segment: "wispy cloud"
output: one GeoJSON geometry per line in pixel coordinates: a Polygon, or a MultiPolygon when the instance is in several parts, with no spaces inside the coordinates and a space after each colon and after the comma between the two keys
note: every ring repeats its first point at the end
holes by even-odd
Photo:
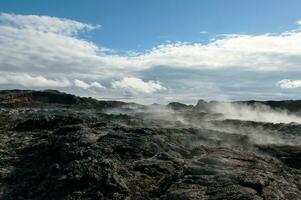
{"type": "Polygon", "coordinates": [[[125,90],[132,93],[144,93],[148,94],[153,93],[158,91],[162,91],[166,90],[166,88],[162,86],[160,82],[158,81],[148,81],[146,82],[138,78],[132,77],[126,77],[118,81],[114,81],[112,82],[112,86],[113,88],[125,90]]]}
{"type": "Polygon", "coordinates": [[[199,33],[203,35],[209,34],[209,32],[205,31],[200,31],[199,33]]]}
{"type": "Polygon", "coordinates": [[[26,74],[10,74],[6,75],[2,75],[0,78],[0,84],[8,84],[19,85],[27,87],[58,87],[58,88],[62,87],[66,87],[71,86],[71,83],[66,79],[48,79],[42,76],[33,76],[26,74]]]}
{"type": "Polygon", "coordinates": [[[72,35],[84,30],[89,31],[100,27],[99,25],[95,26],[88,24],[87,24],[72,20],[53,17],[46,16],[28,15],[20,15],[14,14],[0,13],[0,23],[3,25],[20,29],[28,29],[35,30],[40,32],[53,33],[68,35],[72,35]]]}
{"type": "Polygon", "coordinates": [[[283,80],[282,80],[276,83],[277,86],[283,89],[288,89],[301,88],[301,80],[291,80],[285,79],[283,80]]]}
{"type": "Polygon", "coordinates": [[[90,82],[88,83],[82,80],[76,79],[72,82],[68,80],[70,79],[64,78],[50,78],[39,75],[37,76],[21,73],[6,73],[8,74],[3,74],[0,78],[0,85],[18,85],[23,87],[38,88],[57,88],[76,87],[84,89],[96,88],[101,89],[105,89],[105,86],[104,86],[100,83],[96,81],[90,82]]]}
{"type": "Polygon", "coordinates": [[[95,81],[91,83],[90,84],[85,82],[81,80],[76,79],[75,78],[74,83],[75,86],[83,89],[96,88],[104,89],[105,87],[99,83],[95,81]]]}

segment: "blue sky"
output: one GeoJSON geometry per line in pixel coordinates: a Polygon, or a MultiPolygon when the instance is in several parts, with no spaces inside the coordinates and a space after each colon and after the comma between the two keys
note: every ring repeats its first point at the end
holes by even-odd
{"type": "Polygon", "coordinates": [[[252,34],[260,34],[270,32],[281,32],[284,30],[289,30],[295,27],[295,21],[300,20],[301,16],[300,12],[301,2],[297,0],[290,0],[286,1],[280,0],[255,0],[251,1],[243,0],[190,0],[186,1],[182,0],[154,0],[150,1],[144,0],[130,0],[126,1],[118,0],[49,0],[44,1],[36,0],[28,0],[24,1],[16,0],[2,0],[0,3],[0,11],[8,13],[39,15],[45,15],[76,20],[84,23],[93,24],[99,24],[103,27],[100,30],[90,33],[87,37],[97,44],[106,46],[108,48],[124,50],[143,50],[151,48],[160,44],[166,41],[207,42],[207,40],[219,34],[245,33],[252,34]],[[205,30],[209,35],[199,33],[205,30]]]}
{"type": "Polygon", "coordinates": [[[25,1],[13,0],[1,0],[0,5],[0,72],[4,74],[0,80],[0,89],[21,88],[38,89],[53,88],[85,96],[92,96],[98,98],[117,98],[144,103],[178,101],[194,104],[198,98],[208,99],[236,100],[245,99],[276,99],[301,98],[301,51],[299,54],[300,38],[301,2],[296,0],[270,0],[262,1],[224,0],[190,1],[178,0],[131,0],[127,1],[81,0],[29,0],[25,1]]]}

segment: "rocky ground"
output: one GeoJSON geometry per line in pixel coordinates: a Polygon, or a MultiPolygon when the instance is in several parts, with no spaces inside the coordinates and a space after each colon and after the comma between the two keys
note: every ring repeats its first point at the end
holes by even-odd
{"type": "MultiPolygon", "coordinates": [[[[208,111],[206,102],[200,101],[197,106],[188,106],[177,103],[170,104],[166,107],[158,105],[146,106],[110,101],[99,101],[89,98],[82,98],[55,91],[36,92],[32,91],[1,91],[0,96],[0,199],[6,200],[31,199],[158,199],[166,200],[175,199],[221,199],[263,199],[268,200],[283,199],[296,200],[301,199],[301,125],[297,123],[274,123],[255,121],[244,121],[236,119],[227,119],[221,114],[208,111]]],[[[299,111],[298,102],[281,102],[279,106],[273,102],[273,109],[278,106],[282,109],[288,106],[290,111],[299,111]]]]}

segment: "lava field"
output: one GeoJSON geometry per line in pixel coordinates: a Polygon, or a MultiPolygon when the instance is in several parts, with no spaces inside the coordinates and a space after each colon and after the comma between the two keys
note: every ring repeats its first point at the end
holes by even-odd
{"type": "Polygon", "coordinates": [[[194,106],[174,102],[166,106],[154,104],[149,106],[115,101],[100,101],[90,98],[84,98],[52,90],[41,91],[19,90],[0,91],[0,199],[6,200],[37,199],[71,199],[123,199],[186,200],[191,199],[228,200],[283,200],[301,200],[301,101],[275,101],[259,102],[253,101],[225,103],[200,101],[194,106]]]}

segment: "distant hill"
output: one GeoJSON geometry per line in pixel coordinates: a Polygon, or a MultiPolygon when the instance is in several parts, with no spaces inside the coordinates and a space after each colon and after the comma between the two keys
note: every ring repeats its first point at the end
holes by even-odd
{"type": "Polygon", "coordinates": [[[135,106],[140,107],[140,105],[133,103],[127,103],[119,101],[101,101],[91,98],[84,97],[80,97],[70,94],[65,93],[55,90],[45,90],[41,91],[25,90],[2,90],[0,93],[0,107],[9,107],[13,108],[20,107],[36,107],[53,105],[58,106],[64,107],[83,108],[96,108],[103,109],[119,107],[126,106],[135,106]]]}

